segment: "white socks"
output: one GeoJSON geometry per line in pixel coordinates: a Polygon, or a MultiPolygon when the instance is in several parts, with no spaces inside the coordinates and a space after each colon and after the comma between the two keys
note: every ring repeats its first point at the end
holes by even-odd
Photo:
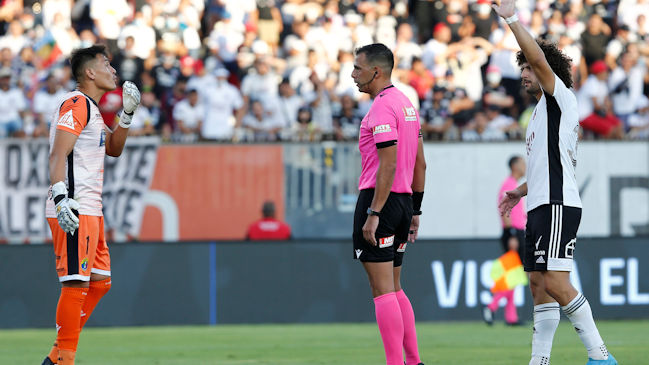
{"type": "Polygon", "coordinates": [[[559,304],[555,302],[535,305],[533,314],[534,320],[534,324],[532,346],[532,358],[529,365],[549,365],[550,354],[551,352],[553,337],[558,326],[560,319],[559,304]]]}
{"type": "Polygon", "coordinates": [[[561,308],[571,322],[588,352],[588,356],[594,360],[604,360],[608,359],[608,352],[594,322],[590,305],[584,296],[579,292],[576,297],[567,305],[561,308]]]}

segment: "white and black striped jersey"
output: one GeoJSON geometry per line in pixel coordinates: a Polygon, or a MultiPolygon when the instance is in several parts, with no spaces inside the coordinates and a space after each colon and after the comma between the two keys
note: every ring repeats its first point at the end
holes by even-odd
{"type": "Polygon", "coordinates": [[[575,172],[577,161],[577,152],[579,121],[576,97],[555,73],[554,96],[545,91],[534,110],[526,132],[526,146],[528,159],[527,168],[527,184],[528,188],[527,211],[531,211],[538,206],[546,204],[557,204],[582,208],[575,172]]]}

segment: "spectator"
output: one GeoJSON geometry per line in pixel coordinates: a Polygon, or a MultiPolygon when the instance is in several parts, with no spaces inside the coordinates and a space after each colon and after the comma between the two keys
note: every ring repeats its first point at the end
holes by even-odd
{"type": "Polygon", "coordinates": [[[10,22],[8,29],[8,33],[1,37],[0,38],[0,48],[4,48],[7,47],[11,51],[12,57],[18,55],[21,49],[25,47],[31,45],[28,38],[24,34],[24,30],[19,20],[14,20],[10,22]]]}
{"type": "Polygon", "coordinates": [[[634,43],[636,40],[636,35],[630,32],[629,26],[622,24],[617,30],[615,38],[609,41],[606,47],[606,53],[605,60],[609,69],[614,70],[617,66],[617,61],[620,57],[622,53],[627,47],[630,43],[634,43]]]}
{"type": "Polygon", "coordinates": [[[227,82],[227,78],[230,74],[225,68],[219,68],[214,73],[215,82],[206,85],[205,90],[200,93],[200,101],[204,108],[204,116],[201,128],[201,138],[205,140],[226,141],[232,141],[235,126],[239,124],[244,103],[240,91],[235,87],[227,82]]]}
{"type": "Polygon", "coordinates": [[[462,131],[462,141],[500,141],[506,139],[505,133],[498,128],[491,125],[487,115],[483,110],[477,110],[473,119],[466,128],[462,131]]]}
{"type": "Polygon", "coordinates": [[[431,88],[434,84],[434,77],[432,73],[426,68],[422,60],[416,57],[412,58],[412,66],[408,77],[409,81],[409,85],[413,87],[417,92],[418,97],[421,103],[425,98],[426,94],[431,88]]]}
{"type": "MultiPolygon", "coordinates": [[[[296,94],[288,79],[283,79],[279,86],[278,109],[279,110],[278,117],[278,123],[283,131],[290,131],[297,122],[298,109],[305,103],[300,96],[296,94]]],[[[281,138],[285,140],[289,138],[281,138]]]]}
{"type": "Polygon", "coordinates": [[[515,139],[521,137],[520,129],[516,120],[509,116],[502,113],[500,107],[496,105],[489,105],[486,109],[486,114],[489,121],[489,128],[497,129],[505,133],[509,139],[515,139]]]}
{"type": "Polygon", "coordinates": [[[200,102],[197,90],[192,87],[186,87],[186,98],[175,104],[173,110],[173,116],[175,123],[176,129],[179,135],[178,140],[185,143],[197,141],[201,130],[202,120],[205,116],[204,108],[200,102]]]}
{"type": "Polygon", "coordinates": [[[10,83],[11,79],[11,70],[8,68],[2,68],[0,71],[0,111],[0,138],[5,137],[24,137],[23,125],[23,121],[26,114],[27,104],[21,90],[15,87],[11,87],[10,83]]]}
{"type": "Polygon", "coordinates": [[[455,139],[451,134],[453,130],[453,120],[449,109],[451,100],[445,97],[447,89],[441,86],[435,85],[427,98],[422,104],[420,112],[422,122],[422,130],[426,139],[438,140],[455,139]]]}
{"type": "Polygon", "coordinates": [[[118,44],[121,48],[126,46],[126,40],[129,36],[134,38],[133,52],[135,56],[143,60],[145,60],[155,54],[156,42],[156,33],[152,26],[152,21],[150,16],[145,16],[144,12],[142,10],[136,11],[133,21],[121,29],[118,44]]]}
{"type": "Polygon", "coordinates": [[[310,107],[304,106],[299,109],[298,112],[297,123],[294,127],[292,133],[293,137],[293,141],[302,142],[308,142],[319,141],[321,138],[321,132],[313,121],[312,116],[312,111],[310,107]]]}
{"type": "Polygon", "coordinates": [[[470,15],[475,28],[473,36],[480,37],[488,41],[490,35],[494,30],[497,27],[498,21],[497,15],[492,10],[490,0],[478,0],[471,8],[470,15]]]}
{"type": "Polygon", "coordinates": [[[252,99],[251,105],[251,109],[247,115],[243,117],[242,124],[246,131],[247,141],[262,142],[273,141],[277,141],[281,130],[281,128],[273,118],[269,118],[269,113],[265,110],[262,101],[252,99]]]}
{"type": "Polygon", "coordinates": [[[155,94],[151,91],[144,91],[141,96],[141,102],[138,108],[136,109],[132,119],[131,126],[128,132],[130,136],[148,136],[156,134],[156,128],[158,127],[160,120],[160,102],[156,99],[155,94]]]}
{"type": "Polygon", "coordinates": [[[638,103],[637,108],[635,112],[629,116],[629,125],[630,129],[629,133],[629,137],[633,139],[645,139],[649,138],[649,99],[644,95],[642,95],[638,103]]]}
{"type": "Polygon", "coordinates": [[[396,44],[394,50],[395,57],[398,61],[397,64],[397,68],[410,69],[414,59],[417,58],[421,59],[422,53],[422,49],[419,44],[415,43],[413,40],[413,33],[411,25],[407,23],[403,23],[398,26],[397,33],[396,44]]]}
{"type": "Polygon", "coordinates": [[[119,54],[115,56],[112,63],[117,72],[117,74],[122,81],[131,81],[141,90],[142,82],[140,76],[144,70],[144,61],[137,56],[135,48],[135,38],[130,35],[126,37],[124,48],[120,50],[119,54]]]}
{"type": "Polygon", "coordinates": [[[358,107],[356,101],[348,94],[341,95],[340,104],[340,110],[333,116],[334,131],[335,139],[340,141],[347,140],[353,140],[358,139],[360,124],[364,115],[359,113],[358,107]]]}
{"type": "Polygon", "coordinates": [[[93,20],[99,36],[107,41],[109,50],[111,54],[117,54],[119,50],[117,44],[117,40],[120,34],[122,27],[126,24],[126,20],[133,14],[131,9],[126,0],[91,0],[90,11],[90,15],[93,20]]]}
{"type": "Polygon", "coordinates": [[[276,211],[275,204],[271,201],[267,201],[263,204],[262,211],[262,219],[256,221],[249,226],[246,237],[250,240],[289,240],[291,237],[291,229],[289,225],[277,219],[276,218],[276,211]]]}
{"type": "Polygon", "coordinates": [[[501,84],[502,76],[498,67],[494,65],[489,65],[486,70],[486,79],[487,83],[483,91],[483,95],[482,99],[483,105],[488,106],[494,105],[506,109],[514,106],[514,98],[510,95],[508,95],[505,88],[501,84]]]}
{"type": "Polygon", "coordinates": [[[253,99],[261,101],[265,109],[274,115],[275,109],[275,103],[277,98],[279,81],[278,77],[271,68],[267,57],[260,57],[255,60],[254,68],[243,80],[241,86],[241,92],[243,96],[244,103],[246,110],[249,109],[250,100],[253,99]]]}
{"type": "Polygon", "coordinates": [[[606,54],[605,48],[609,40],[611,30],[603,21],[601,16],[595,13],[589,17],[586,30],[582,33],[580,42],[582,47],[583,55],[585,61],[585,65],[582,70],[583,80],[588,69],[595,61],[604,59],[606,54]]]}
{"type": "Polygon", "coordinates": [[[231,15],[229,12],[225,12],[220,21],[215,24],[213,29],[209,35],[208,44],[211,53],[215,59],[214,65],[208,65],[208,70],[220,67],[225,67],[230,73],[237,74],[239,69],[237,62],[237,52],[239,48],[244,42],[244,35],[242,31],[243,25],[232,22],[231,15]]]}
{"type": "Polygon", "coordinates": [[[443,23],[439,23],[434,27],[433,34],[433,38],[428,41],[423,48],[422,59],[427,69],[432,71],[435,76],[442,76],[446,70],[445,66],[445,59],[448,46],[451,39],[451,32],[449,27],[443,23]]]}
{"type": "Polygon", "coordinates": [[[256,24],[259,31],[259,37],[275,50],[277,48],[279,41],[279,36],[283,29],[283,24],[280,12],[274,0],[256,0],[257,6],[256,10],[251,13],[251,21],[256,24]]]}
{"type": "Polygon", "coordinates": [[[611,100],[609,96],[609,89],[606,81],[608,77],[608,70],[605,62],[600,60],[593,63],[590,68],[591,74],[577,94],[579,109],[580,125],[585,130],[593,132],[598,136],[609,139],[621,139],[623,132],[622,123],[612,113],[611,100]]]}
{"type": "Polygon", "coordinates": [[[609,89],[611,92],[611,100],[613,107],[613,111],[616,117],[621,120],[626,130],[629,130],[628,117],[634,113],[643,95],[643,81],[647,72],[646,65],[639,63],[637,52],[627,51],[620,57],[620,65],[612,71],[608,81],[609,89]]]}
{"type": "Polygon", "coordinates": [[[61,103],[60,99],[67,91],[61,87],[59,79],[52,73],[50,73],[45,80],[45,87],[36,92],[33,100],[34,124],[32,133],[26,132],[28,135],[32,135],[35,137],[47,137],[49,134],[49,126],[54,113],[61,103]]]}

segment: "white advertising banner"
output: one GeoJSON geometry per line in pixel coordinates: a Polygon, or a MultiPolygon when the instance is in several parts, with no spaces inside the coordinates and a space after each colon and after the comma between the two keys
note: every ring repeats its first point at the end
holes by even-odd
{"type": "MultiPolygon", "coordinates": [[[[49,147],[47,139],[28,140],[6,139],[0,141],[0,171],[2,175],[0,182],[0,243],[42,243],[50,238],[51,234],[45,216],[45,202],[49,185],[48,163],[49,157],[49,147]]],[[[121,156],[117,158],[107,157],[104,168],[104,185],[103,198],[106,227],[111,233],[120,237],[137,237],[140,227],[144,206],[143,196],[149,189],[156,161],[157,151],[160,141],[158,137],[128,139],[121,156]]]]}
{"type": "MultiPolygon", "coordinates": [[[[509,173],[508,160],[513,155],[525,156],[525,143],[508,142],[510,143],[425,144],[427,168],[425,194],[422,206],[423,215],[420,230],[420,238],[486,238],[499,236],[502,230],[497,209],[498,193],[501,185],[509,173]]],[[[649,143],[624,141],[620,142],[594,142],[580,143],[578,152],[577,177],[583,205],[583,211],[579,234],[583,236],[632,236],[649,233],[649,143]]]]}

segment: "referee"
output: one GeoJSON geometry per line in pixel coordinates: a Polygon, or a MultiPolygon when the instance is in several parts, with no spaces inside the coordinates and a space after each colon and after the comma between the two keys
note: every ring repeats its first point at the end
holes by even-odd
{"type": "Polygon", "coordinates": [[[353,241],[354,245],[354,258],[360,260],[367,272],[374,299],[376,319],[383,342],[387,365],[403,365],[403,350],[407,365],[420,364],[413,309],[400,284],[401,267],[407,243],[416,240],[425,179],[425,162],[418,113],[405,95],[391,84],[391,72],[394,66],[394,55],[385,45],[378,43],[356,49],[352,76],[360,92],[369,93],[374,102],[361,123],[359,141],[362,169],[359,181],[359,194],[354,217],[353,241]]]}

